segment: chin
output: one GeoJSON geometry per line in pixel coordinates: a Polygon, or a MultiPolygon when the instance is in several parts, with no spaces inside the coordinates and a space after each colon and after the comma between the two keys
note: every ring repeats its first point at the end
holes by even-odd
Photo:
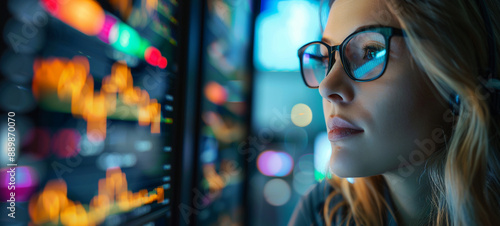
{"type": "Polygon", "coordinates": [[[338,177],[343,178],[363,177],[366,177],[378,175],[379,174],[371,174],[361,170],[355,168],[351,168],[347,169],[345,168],[339,169],[333,166],[331,166],[330,169],[330,173],[331,173],[338,177]]]}
{"type": "Polygon", "coordinates": [[[360,154],[355,154],[347,150],[343,150],[339,152],[333,152],[329,163],[329,172],[341,178],[358,177],[366,177],[378,175],[383,174],[385,171],[382,162],[375,161],[367,156],[360,156],[360,154]]]}

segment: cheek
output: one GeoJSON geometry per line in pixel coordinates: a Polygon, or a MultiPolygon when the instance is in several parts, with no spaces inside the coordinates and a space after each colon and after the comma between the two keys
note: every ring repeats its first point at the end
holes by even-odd
{"type": "MultiPolygon", "coordinates": [[[[402,166],[402,159],[408,159],[414,151],[419,149],[418,144],[432,137],[433,131],[437,128],[443,127],[443,116],[446,109],[438,100],[433,90],[426,82],[422,74],[417,71],[409,70],[411,66],[401,59],[391,66],[380,79],[359,85],[358,99],[355,105],[356,111],[351,112],[363,121],[364,125],[360,125],[365,129],[364,138],[342,151],[333,151],[332,160],[333,171],[345,176],[371,176],[394,170],[402,166]],[[367,111],[367,117],[363,116],[362,111],[367,111]]],[[[324,108],[329,106],[324,104],[324,108]]]]}
{"type": "Polygon", "coordinates": [[[366,105],[373,118],[372,123],[377,130],[384,130],[385,133],[392,131],[415,136],[415,132],[425,127],[425,123],[434,123],[437,116],[442,114],[441,110],[437,97],[437,93],[424,73],[420,72],[416,66],[412,62],[410,54],[404,46],[403,38],[393,38],[391,41],[391,55],[384,75],[379,79],[374,81],[373,84],[364,84],[366,89],[366,93],[361,94],[367,101],[366,105]]]}
{"type": "Polygon", "coordinates": [[[403,83],[399,83],[396,87],[392,88],[380,89],[380,91],[370,97],[377,99],[369,105],[367,104],[368,109],[372,114],[372,123],[375,130],[374,132],[379,134],[383,132],[386,133],[390,130],[403,130],[416,129],[411,126],[419,114],[421,108],[417,107],[417,102],[419,102],[420,97],[414,92],[413,87],[407,85],[403,83]]]}
{"type": "Polygon", "coordinates": [[[438,100],[437,94],[433,88],[426,82],[425,75],[417,71],[413,71],[408,64],[403,64],[407,67],[392,67],[397,70],[388,71],[387,76],[388,79],[386,89],[380,88],[377,97],[377,105],[372,105],[370,110],[373,114],[375,127],[383,129],[387,132],[393,131],[402,133],[402,135],[414,136],[426,131],[429,125],[437,126],[435,124],[441,119],[445,109],[438,100]]]}
{"type": "Polygon", "coordinates": [[[396,159],[400,156],[406,158],[414,150],[418,148],[417,143],[432,136],[432,131],[437,128],[443,127],[443,116],[446,111],[446,109],[437,98],[437,92],[426,83],[424,75],[416,71],[408,70],[404,70],[411,68],[408,64],[402,64],[401,67],[393,67],[387,74],[386,85],[385,89],[379,88],[376,104],[367,105],[368,110],[372,113],[373,121],[370,122],[370,138],[379,151],[387,155],[391,158],[396,159]]]}

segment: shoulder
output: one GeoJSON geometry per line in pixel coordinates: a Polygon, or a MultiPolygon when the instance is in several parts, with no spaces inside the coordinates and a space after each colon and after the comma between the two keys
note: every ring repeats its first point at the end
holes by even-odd
{"type": "MultiPolygon", "coordinates": [[[[328,195],[333,191],[333,187],[325,180],[324,180],[312,186],[301,198],[296,206],[294,211],[291,217],[288,226],[298,225],[324,225],[323,214],[323,209],[325,201],[328,195]]],[[[333,204],[338,201],[334,200],[333,204]]]]}

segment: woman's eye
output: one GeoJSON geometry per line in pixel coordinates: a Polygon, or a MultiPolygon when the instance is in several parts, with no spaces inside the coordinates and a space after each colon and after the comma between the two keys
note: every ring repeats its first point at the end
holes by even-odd
{"type": "Polygon", "coordinates": [[[376,58],[382,57],[385,53],[384,48],[379,46],[367,46],[363,48],[364,56],[363,54],[363,59],[368,61],[372,60],[376,58]]]}

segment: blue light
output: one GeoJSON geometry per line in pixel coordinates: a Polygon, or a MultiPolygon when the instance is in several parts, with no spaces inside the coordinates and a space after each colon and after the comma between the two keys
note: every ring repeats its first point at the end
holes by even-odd
{"type": "Polygon", "coordinates": [[[379,66],[381,64],[385,62],[385,58],[386,50],[384,50],[376,54],[375,59],[372,60],[362,65],[354,71],[354,74],[356,78],[361,78],[365,75],[369,73],[375,68],[379,66]]]}
{"type": "Polygon", "coordinates": [[[297,51],[303,44],[320,39],[319,4],[311,2],[294,0],[296,1],[279,1],[277,4],[277,10],[272,10],[268,9],[259,15],[256,22],[256,32],[255,55],[254,62],[257,69],[261,71],[298,71],[299,67],[299,61],[297,55],[297,51]]]}
{"type": "Polygon", "coordinates": [[[320,132],[316,137],[314,144],[314,166],[316,173],[316,179],[318,180],[322,180],[325,176],[327,174],[328,166],[332,150],[330,142],[328,139],[328,136],[326,132],[320,132]]]}
{"type": "Polygon", "coordinates": [[[288,175],[293,167],[293,160],[289,154],[284,152],[277,152],[276,154],[280,157],[282,165],[280,169],[274,176],[281,177],[288,175]]]}
{"type": "Polygon", "coordinates": [[[217,160],[218,154],[218,143],[216,139],[212,137],[206,136],[205,135],[202,139],[202,147],[201,154],[200,158],[202,163],[206,164],[215,162],[217,160]]]}

